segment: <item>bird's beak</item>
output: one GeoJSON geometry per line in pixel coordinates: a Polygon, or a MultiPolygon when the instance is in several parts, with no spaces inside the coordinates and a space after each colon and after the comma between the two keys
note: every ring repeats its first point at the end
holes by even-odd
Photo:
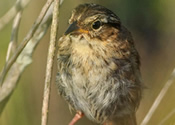
{"type": "Polygon", "coordinates": [[[66,31],[65,34],[66,35],[74,31],[77,31],[81,33],[88,33],[88,31],[80,28],[80,27],[77,26],[77,21],[76,21],[71,24],[70,25],[66,31]]]}

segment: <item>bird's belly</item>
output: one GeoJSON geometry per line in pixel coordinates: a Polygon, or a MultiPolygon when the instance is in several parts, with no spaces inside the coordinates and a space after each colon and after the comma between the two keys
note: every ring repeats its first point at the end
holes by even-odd
{"type": "Polygon", "coordinates": [[[110,116],[115,114],[117,102],[116,102],[120,95],[118,95],[118,90],[120,85],[118,79],[114,78],[110,76],[108,70],[103,68],[97,69],[93,68],[86,73],[84,73],[84,70],[77,68],[72,68],[72,73],[71,78],[67,76],[63,75],[61,75],[63,81],[62,84],[64,84],[66,93],[66,98],[70,99],[68,102],[77,110],[84,112],[87,117],[92,120],[100,123],[106,120],[107,118],[106,116],[110,117],[110,116]]]}
{"type": "MultiPolygon", "coordinates": [[[[116,68],[119,66],[110,60],[106,60],[108,61],[107,65],[106,63],[103,59],[99,57],[94,63],[93,60],[93,56],[91,56],[91,59],[87,58],[84,55],[83,58],[79,58],[74,56],[71,60],[71,65],[68,65],[70,61],[70,60],[67,60],[67,62],[63,62],[59,57],[60,64],[64,64],[61,66],[66,68],[61,69],[60,74],[59,87],[59,91],[61,91],[62,95],[72,107],[76,110],[82,111],[89,119],[98,123],[103,123],[104,121],[113,117],[131,113],[132,107],[130,107],[128,96],[129,97],[130,90],[128,86],[132,83],[129,83],[127,79],[123,79],[119,73],[118,74],[119,71],[122,75],[125,71],[123,69],[119,70],[116,68]]],[[[127,69],[127,70],[131,70],[130,69],[129,65],[127,69]]]]}

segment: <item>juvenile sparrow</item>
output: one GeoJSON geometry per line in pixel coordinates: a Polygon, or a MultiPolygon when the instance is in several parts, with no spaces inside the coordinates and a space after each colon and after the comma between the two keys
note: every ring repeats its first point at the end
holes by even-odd
{"type": "Polygon", "coordinates": [[[95,4],[82,4],[75,8],[69,21],[70,25],[66,32],[60,39],[58,43],[57,66],[58,66],[57,85],[59,93],[69,104],[71,108],[78,112],[77,113],[69,125],[74,125],[75,122],[84,115],[91,120],[99,124],[108,124],[114,120],[116,125],[136,125],[136,121],[135,114],[141,98],[142,86],[139,66],[140,66],[139,56],[137,51],[134,46],[134,42],[130,33],[122,24],[118,16],[116,16],[113,12],[102,6],[95,4]]]}

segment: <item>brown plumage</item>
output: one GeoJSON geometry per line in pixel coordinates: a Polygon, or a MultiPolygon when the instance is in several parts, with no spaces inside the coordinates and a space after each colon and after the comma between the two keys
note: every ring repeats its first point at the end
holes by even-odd
{"type": "MultiPolygon", "coordinates": [[[[142,86],[139,66],[140,66],[139,56],[134,46],[134,42],[130,33],[121,23],[120,19],[111,11],[99,5],[95,4],[82,4],[73,10],[72,15],[69,21],[71,25],[65,33],[60,39],[58,43],[58,48],[57,63],[58,67],[57,84],[59,93],[69,104],[71,108],[80,113],[83,113],[88,118],[96,123],[102,124],[106,124],[112,123],[116,125],[136,125],[135,113],[140,101],[141,97],[142,86]]],[[[70,123],[74,125],[74,122],[70,123]]]]}

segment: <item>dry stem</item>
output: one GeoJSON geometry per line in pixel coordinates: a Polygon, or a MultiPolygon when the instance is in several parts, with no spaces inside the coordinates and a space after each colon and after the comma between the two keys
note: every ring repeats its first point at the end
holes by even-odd
{"type": "Polygon", "coordinates": [[[18,12],[19,11],[26,7],[26,4],[27,6],[30,1],[31,0],[17,0],[17,1],[13,7],[5,14],[3,14],[5,15],[0,18],[0,31],[15,17],[18,12]]]}
{"type": "Polygon", "coordinates": [[[13,54],[11,59],[8,61],[4,67],[0,77],[0,84],[1,86],[4,80],[6,75],[11,67],[14,63],[18,57],[19,55],[25,47],[29,41],[33,36],[35,32],[40,24],[46,13],[51,4],[52,4],[53,0],[48,0],[42,9],[42,10],[39,16],[31,29],[27,35],[17,49],[17,51],[13,54]]]}
{"type": "Polygon", "coordinates": [[[52,17],[52,6],[51,6],[44,17],[44,18],[39,26],[36,31],[32,38],[31,38],[26,46],[23,51],[22,51],[17,59],[7,74],[6,79],[4,81],[2,86],[0,86],[0,114],[1,114],[6,104],[7,103],[10,96],[15,88],[18,81],[20,77],[25,69],[32,61],[31,57],[36,47],[41,39],[45,34],[47,30],[50,25],[52,17]]]}
{"type": "Polygon", "coordinates": [[[8,47],[6,59],[6,62],[9,60],[11,52],[13,52],[14,53],[16,49],[17,45],[17,41],[18,35],[19,26],[21,19],[22,11],[19,11],[16,16],[13,23],[12,29],[11,40],[8,47]]]}
{"type": "Polygon", "coordinates": [[[170,86],[171,86],[175,79],[175,69],[174,69],[170,77],[167,82],[166,82],[164,86],[155,100],[149,111],[144,118],[141,124],[142,125],[147,125],[153,114],[158,107],[161,101],[167,92],[170,86]]]}
{"type": "Polygon", "coordinates": [[[50,44],[48,54],[47,60],[46,73],[45,85],[44,92],[43,101],[42,114],[42,118],[41,125],[47,125],[48,119],[48,111],[50,95],[51,84],[51,80],[53,65],[54,58],[55,54],[56,46],[57,37],[58,27],[58,22],[59,6],[59,0],[54,0],[54,4],[53,17],[51,29],[50,40],[50,44]]]}

